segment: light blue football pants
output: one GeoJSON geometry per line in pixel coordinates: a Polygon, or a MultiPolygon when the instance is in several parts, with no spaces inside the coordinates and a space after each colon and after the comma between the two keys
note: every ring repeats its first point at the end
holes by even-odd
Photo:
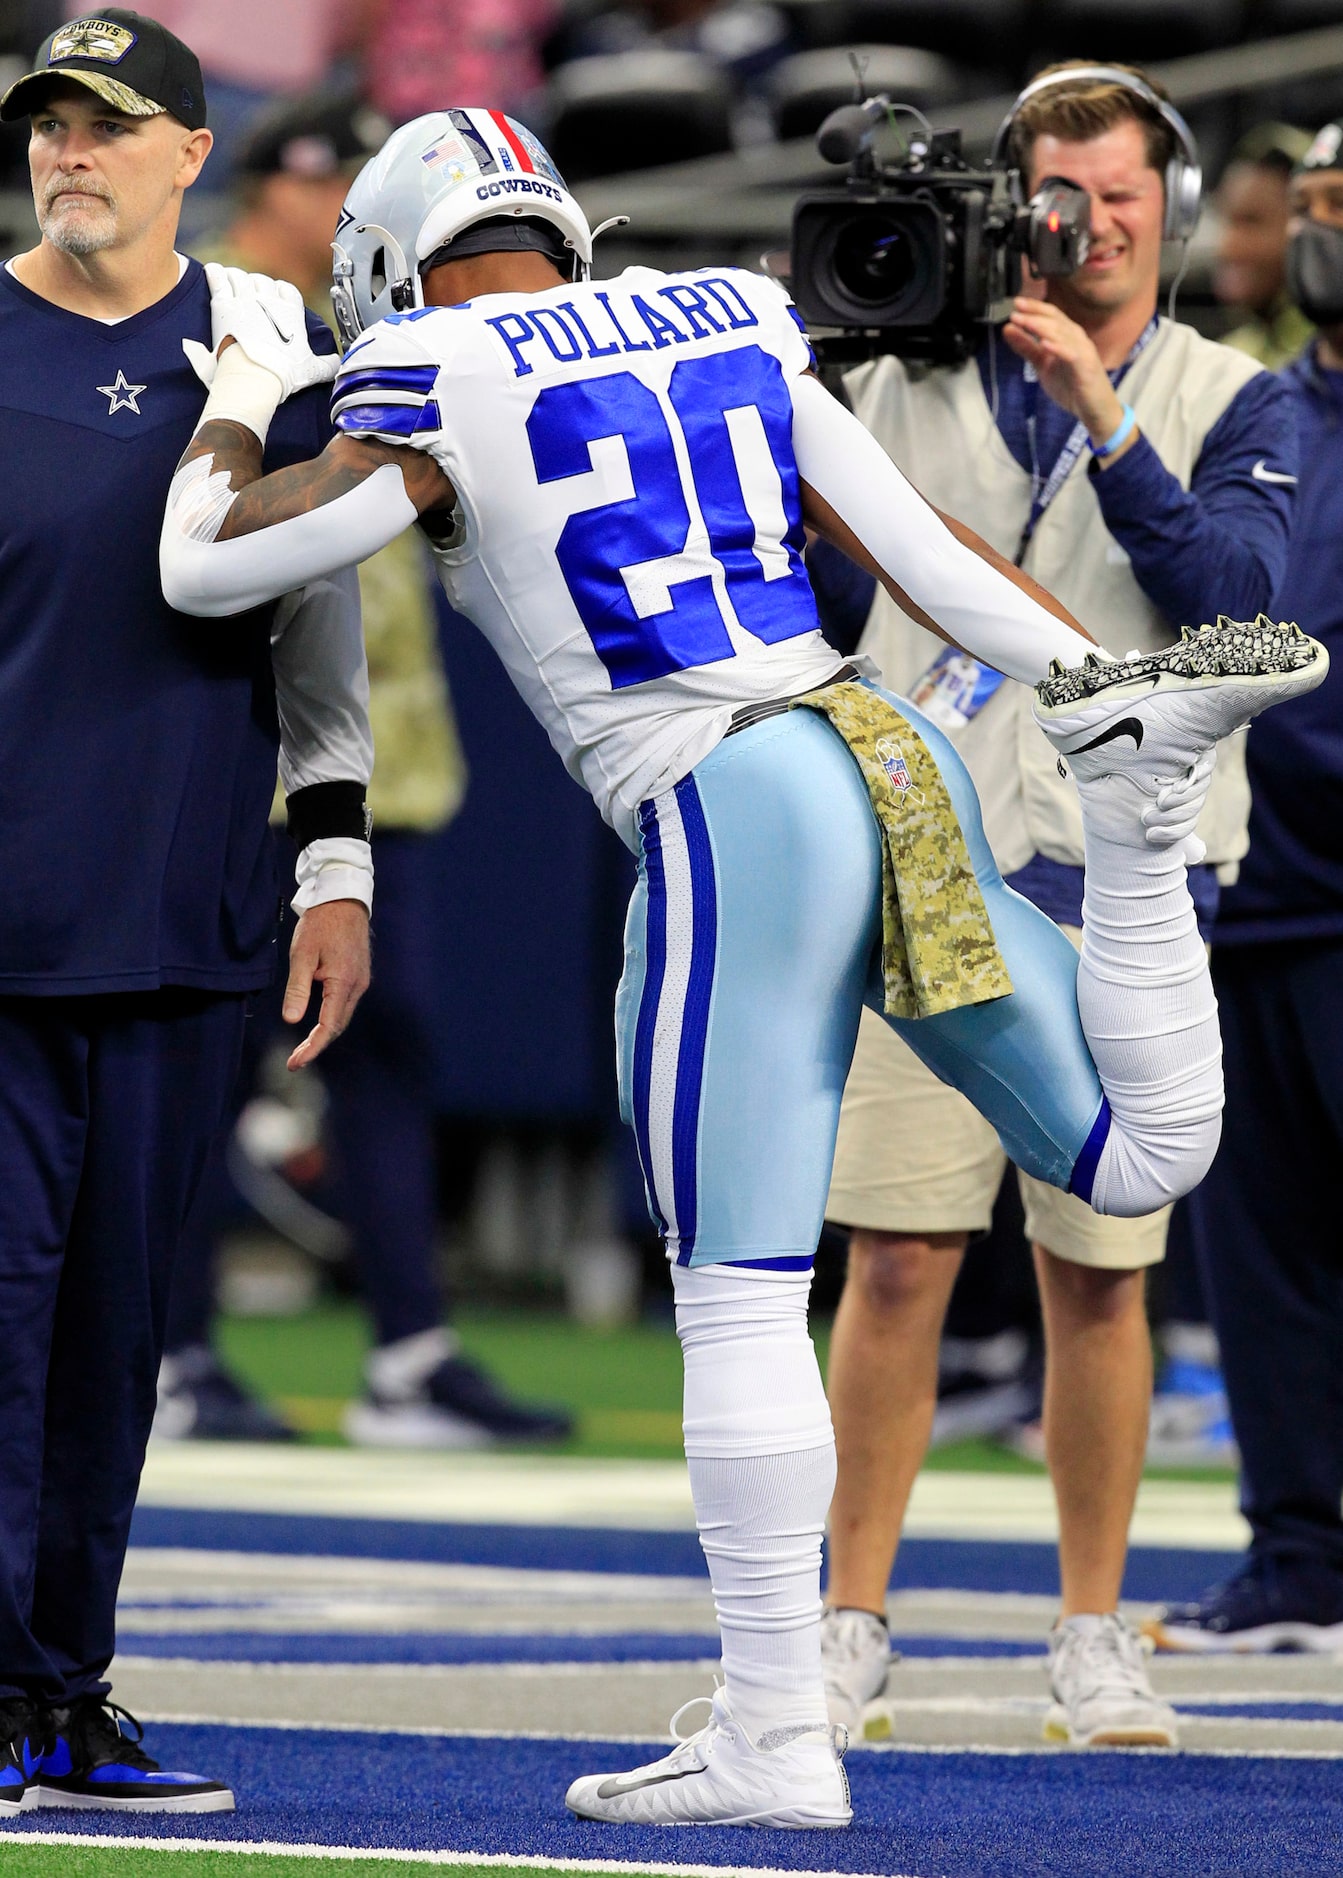
{"type": "MultiPolygon", "coordinates": [[[[882,1012],[880,835],[859,768],[835,730],[813,710],[779,714],[724,739],[681,783],[641,806],[640,876],[629,911],[616,1021],[622,1115],[635,1128],[651,1212],[679,1264],[745,1263],[783,1269],[810,1264],[822,1224],[842,1096],[863,1001],[882,1012]]],[[[1014,989],[1009,997],[919,1020],[887,1020],[940,1078],[961,1090],[994,1126],[1011,1161],[1055,1186],[1088,1195],[1110,1115],[1076,1010],[1077,953],[1052,921],[1003,883],[984,837],[978,799],[966,768],[945,735],[903,700],[893,699],[932,751],[947,785],[1014,989]]]]}

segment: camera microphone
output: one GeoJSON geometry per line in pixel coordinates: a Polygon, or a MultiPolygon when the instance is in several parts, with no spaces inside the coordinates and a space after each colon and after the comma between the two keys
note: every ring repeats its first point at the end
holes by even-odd
{"type": "Polygon", "coordinates": [[[823,159],[835,165],[853,162],[869,142],[874,128],[885,115],[889,107],[889,100],[883,96],[870,99],[861,104],[851,104],[838,107],[826,117],[816,134],[816,146],[823,159]]]}

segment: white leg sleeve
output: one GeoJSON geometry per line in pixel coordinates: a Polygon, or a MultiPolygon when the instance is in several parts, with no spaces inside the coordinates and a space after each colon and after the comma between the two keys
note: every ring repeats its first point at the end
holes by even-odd
{"type": "Polygon", "coordinates": [[[810,1275],[711,1266],[673,1269],[678,1330],[685,1360],[685,1439],[697,1523],[711,1578],[720,1629],[728,1698],[733,1712],[755,1740],[774,1729],[824,1722],[826,1710],[820,1660],[820,1546],[835,1479],[834,1433],[806,1320],[810,1275]]]}
{"type": "Polygon", "coordinates": [[[1083,942],[1076,989],[1082,1025],[1112,1112],[1112,1126],[1097,1166],[1091,1201],[1096,1212],[1132,1217],[1153,1211],[1198,1185],[1217,1150],[1223,1094],[1220,1035],[1205,946],[1198,933],[1181,847],[1161,848],[1148,844],[1135,806],[1136,792],[1126,778],[1108,777],[1080,785],[1086,861],[1083,942]]]}

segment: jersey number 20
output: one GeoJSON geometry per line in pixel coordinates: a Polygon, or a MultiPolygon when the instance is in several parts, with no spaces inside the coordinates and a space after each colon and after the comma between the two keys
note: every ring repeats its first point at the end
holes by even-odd
{"type": "Polygon", "coordinates": [[[803,528],[799,483],[791,443],[792,406],[779,362],[756,345],[678,362],[672,373],[668,395],[680,427],[686,471],[664,411],[655,393],[628,371],[555,385],[539,392],[526,425],[539,483],[589,475],[594,466],[591,445],[617,437],[623,439],[633,494],[573,512],[560,534],[555,553],[575,606],[616,690],[734,655],[719,595],[724,592],[738,624],[768,644],[813,630],[819,622],[802,561],[803,528]],[[685,479],[688,473],[705,526],[693,530],[685,479]]]}

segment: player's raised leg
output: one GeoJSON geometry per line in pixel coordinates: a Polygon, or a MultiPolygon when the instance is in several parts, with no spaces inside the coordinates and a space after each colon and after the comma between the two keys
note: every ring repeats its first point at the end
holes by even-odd
{"type": "Polygon", "coordinates": [[[1093,1164],[1076,1169],[1073,1185],[1101,1213],[1138,1216],[1178,1197],[1202,1180],[1217,1148],[1222,1102],[1221,1044],[1205,946],[1199,936],[1184,869],[1203,855],[1194,831],[1206,797],[1218,743],[1262,710],[1318,686],[1329,668],[1326,649],[1295,629],[1261,617],[1247,625],[1222,619],[1155,655],[1058,672],[1038,687],[1037,720],[1076,778],[1081,803],[1086,865],[1083,942],[1076,986],[1082,1024],[1106,1094],[1110,1123],[1093,1164]]]}
{"type": "MultiPolygon", "coordinates": [[[[1002,884],[983,840],[973,788],[958,756],[938,730],[910,711],[946,778],[1015,990],[1011,998],[915,1021],[888,1020],[942,1079],[961,1089],[994,1124],[1011,1158],[1029,1173],[1085,1197],[1097,1211],[1131,1217],[1154,1211],[1195,1187],[1209,1166],[1219,1137],[1222,1085],[1216,1007],[1184,869],[1219,742],[1264,708],[1315,687],[1327,670],[1327,653],[1305,636],[1263,620],[1249,626],[1224,621],[1155,655],[1062,668],[1039,687],[1038,720],[1076,777],[1082,806],[1087,874],[1081,961],[1057,929],[1002,884]]],[[[880,1009],[878,986],[868,997],[880,1009]]]]}
{"type": "Polygon", "coordinates": [[[820,1659],[820,1542],[834,1482],[834,1435],[805,1316],[813,1253],[820,1228],[838,1115],[866,975],[880,929],[880,856],[877,831],[860,773],[839,737],[812,712],[790,712],[728,737],[680,786],[644,809],[642,882],[632,909],[618,1020],[626,1110],[637,1131],[652,1207],[667,1233],[685,1363],[685,1439],[694,1501],[721,1628],[725,1687],[715,1696],[708,1727],[652,1766],[576,1781],[567,1804],[586,1817],[641,1823],[703,1822],[836,1827],[850,1820],[847,1788],[827,1718],[820,1659]]]}

